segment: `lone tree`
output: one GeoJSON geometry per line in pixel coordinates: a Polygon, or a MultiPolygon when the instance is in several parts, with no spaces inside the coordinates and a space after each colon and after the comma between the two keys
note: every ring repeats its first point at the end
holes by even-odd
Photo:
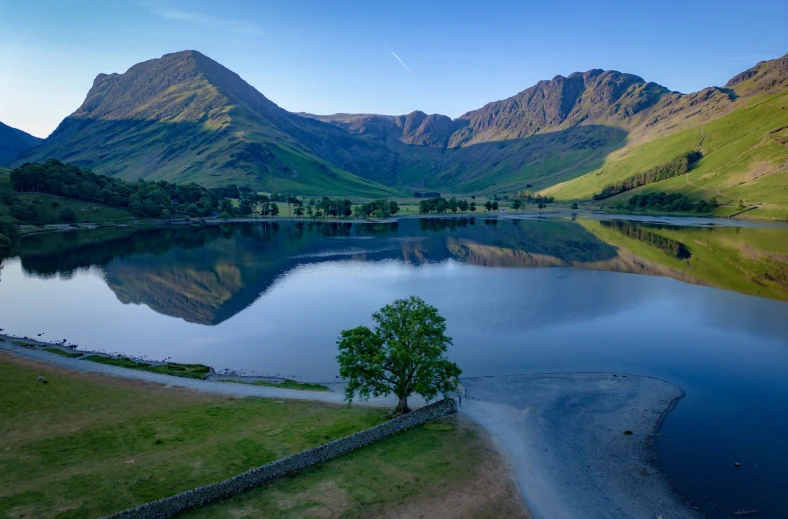
{"type": "Polygon", "coordinates": [[[364,326],[342,331],[338,343],[340,353],[337,357],[342,378],[348,381],[345,391],[345,399],[350,403],[356,394],[363,400],[393,393],[400,399],[393,414],[409,413],[408,398],[415,391],[429,401],[439,393],[446,395],[457,387],[460,368],[444,357],[448,345],[452,345],[452,340],[444,334],[446,327],[444,318],[440,316],[437,309],[415,295],[405,299],[398,299],[372,315],[376,325],[373,331],[364,326]]]}

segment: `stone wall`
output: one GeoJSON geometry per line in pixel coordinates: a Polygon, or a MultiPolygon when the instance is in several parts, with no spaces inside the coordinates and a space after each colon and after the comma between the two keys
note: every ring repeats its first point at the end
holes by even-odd
{"type": "Polygon", "coordinates": [[[433,419],[456,412],[457,408],[455,399],[445,399],[418,409],[381,424],[348,436],[253,469],[224,481],[200,487],[107,516],[105,519],[125,518],[138,519],[164,519],[189,509],[217,500],[227,498],[258,486],[268,481],[342,455],[433,419]]]}

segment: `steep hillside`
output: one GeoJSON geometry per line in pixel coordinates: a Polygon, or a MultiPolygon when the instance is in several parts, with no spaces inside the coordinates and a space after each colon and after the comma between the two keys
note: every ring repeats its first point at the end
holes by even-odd
{"type": "Polygon", "coordinates": [[[54,157],[109,175],[117,175],[130,180],[141,178],[179,182],[196,181],[209,186],[233,182],[252,185],[264,190],[371,195],[389,192],[387,188],[362,179],[334,165],[355,157],[359,169],[373,170],[377,164],[387,162],[387,150],[353,138],[336,127],[294,115],[278,107],[231,71],[194,50],[167,55],[136,65],[123,74],[98,75],[84,102],[73,114],[66,118],[41,146],[22,155],[16,162],[39,160],[54,157]]]}
{"type": "Polygon", "coordinates": [[[39,144],[43,140],[6,125],[0,122],[0,165],[6,165],[10,163],[22,152],[39,144]]]}
{"type": "Polygon", "coordinates": [[[719,210],[725,214],[741,211],[741,199],[749,217],[788,218],[788,103],[788,55],[780,59],[764,62],[735,77],[722,89],[731,101],[716,104],[718,111],[706,110],[693,117],[674,115],[663,120],[658,128],[645,125],[635,128],[628,145],[608,156],[600,167],[583,177],[544,190],[559,199],[589,199],[607,185],[617,182],[669,161],[678,155],[694,150],[702,151],[703,157],[688,174],[644,186],[603,201],[607,204],[621,203],[633,195],[653,191],[680,192],[699,197],[715,196],[730,207],[719,210]],[[710,117],[708,111],[717,116],[710,117]]]}

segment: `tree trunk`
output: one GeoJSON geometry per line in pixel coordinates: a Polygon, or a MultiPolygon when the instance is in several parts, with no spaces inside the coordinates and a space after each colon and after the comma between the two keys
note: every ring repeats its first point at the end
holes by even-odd
{"type": "Polygon", "coordinates": [[[394,411],[394,415],[399,415],[407,413],[411,411],[407,404],[408,396],[403,396],[405,397],[400,397],[397,405],[394,411]]]}

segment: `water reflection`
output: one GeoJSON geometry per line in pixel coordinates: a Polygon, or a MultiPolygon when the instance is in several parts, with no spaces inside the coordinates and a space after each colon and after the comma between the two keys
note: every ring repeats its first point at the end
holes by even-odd
{"type": "Polygon", "coordinates": [[[397,224],[354,224],[343,222],[269,222],[172,229],[106,230],[39,235],[24,239],[18,251],[24,271],[32,276],[69,278],[78,269],[97,267],[103,271],[106,283],[122,303],[144,304],[159,313],[206,325],[217,325],[246,308],[271,286],[278,277],[298,266],[335,260],[366,261],[395,260],[415,265],[441,262],[450,259],[473,265],[496,267],[541,267],[564,266],[665,276],[691,283],[709,285],[783,300],[788,299],[788,229],[697,228],[664,226],[625,221],[527,220],[507,220],[483,219],[480,226],[475,218],[437,218],[401,221],[397,224]]]}

